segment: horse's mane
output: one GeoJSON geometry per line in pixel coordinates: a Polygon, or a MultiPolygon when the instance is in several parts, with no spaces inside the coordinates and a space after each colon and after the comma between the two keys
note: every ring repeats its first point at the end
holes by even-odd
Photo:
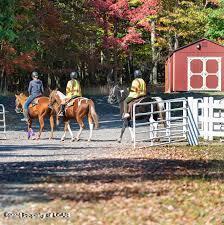
{"type": "Polygon", "coordinates": [[[56,92],[60,99],[61,100],[63,100],[66,96],[61,92],[57,90],[56,92]]]}

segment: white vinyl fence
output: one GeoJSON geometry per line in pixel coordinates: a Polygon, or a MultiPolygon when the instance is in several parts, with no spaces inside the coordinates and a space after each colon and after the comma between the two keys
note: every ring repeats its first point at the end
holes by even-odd
{"type": "Polygon", "coordinates": [[[0,104],[0,134],[3,134],[6,140],[6,129],[5,114],[5,108],[3,104],[0,104]]]}
{"type": "Polygon", "coordinates": [[[200,135],[200,137],[202,137],[206,140],[213,140],[215,136],[216,137],[224,137],[224,99],[220,100],[216,100],[212,97],[197,98],[189,97],[188,100],[188,104],[190,109],[191,109],[193,117],[199,131],[200,135]]]}

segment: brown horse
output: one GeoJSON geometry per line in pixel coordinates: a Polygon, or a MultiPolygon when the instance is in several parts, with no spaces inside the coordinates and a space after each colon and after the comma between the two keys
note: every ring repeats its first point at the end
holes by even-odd
{"type": "MultiPolygon", "coordinates": [[[[48,115],[50,119],[51,133],[49,140],[53,138],[54,122],[54,110],[53,110],[48,107],[49,103],[49,98],[47,97],[40,97],[37,104],[33,106],[32,103],[30,104],[28,112],[29,113],[28,126],[28,140],[30,136],[29,134],[33,131],[32,130],[31,125],[32,127],[32,120],[38,118],[40,126],[40,128],[38,136],[35,138],[39,140],[44,127],[44,118],[48,115]]],[[[18,95],[15,95],[16,99],[15,103],[16,105],[16,112],[18,113],[22,112],[24,104],[27,98],[27,96],[22,93],[18,95]]]]}
{"type": "MultiPolygon", "coordinates": [[[[78,141],[82,132],[83,128],[85,127],[83,121],[84,117],[88,116],[88,121],[90,129],[90,134],[88,140],[89,142],[92,138],[93,124],[95,124],[95,128],[99,128],[98,116],[95,110],[95,106],[93,100],[82,97],[77,97],[74,101],[72,105],[68,106],[67,107],[63,121],[65,125],[64,128],[64,133],[60,141],[64,141],[66,134],[66,133],[68,129],[71,136],[72,141],[76,140],[78,141]],[[74,140],[73,134],[71,130],[69,122],[72,118],[73,119],[79,124],[80,129],[75,139],[74,140]]],[[[65,97],[65,95],[59,91],[56,90],[52,90],[49,97],[50,99],[50,103],[56,112],[58,113],[61,102],[65,97]]]]}

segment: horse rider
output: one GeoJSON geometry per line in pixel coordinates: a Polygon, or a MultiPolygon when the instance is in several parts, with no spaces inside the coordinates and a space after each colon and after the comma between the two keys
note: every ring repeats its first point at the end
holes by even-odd
{"type": "Polygon", "coordinates": [[[24,118],[20,120],[23,121],[28,122],[29,117],[28,110],[30,104],[34,99],[43,95],[44,91],[43,85],[42,81],[37,77],[39,77],[37,72],[35,71],[33,71],[31,75],[32,79],[29,84],[28,90],[29,96],[24,104],[23,108],[23,112],[24,118]]]}
{"type": "Polygon", "coordinates": [[[124,101],[124,111],[123,118],[127,118],[131,116],[130,115],[128,112],[128,104],[135,99],[139,98],[140,97],[146,96],[147,92],[146,88],[146,84],[144,80],[142,78],[142,72],[139,70],[135,70],[134,73],[134,78],[135,78],[132,82],[131,88],[128,96],[124,101]]]}
{"type": "Polygon", "coordinates": [[[80,82],[76,79],[78,79],[78,72],[71,72],[70,75],[71,80],[68,81],[66,88],[66,98],[64,99],[63,100],[61,104],[60,110],[58,115],[60,116],[64,116],[65,112],[65,107],[67,103],[73,99],[77,98],[82,96],[80,82]]]}

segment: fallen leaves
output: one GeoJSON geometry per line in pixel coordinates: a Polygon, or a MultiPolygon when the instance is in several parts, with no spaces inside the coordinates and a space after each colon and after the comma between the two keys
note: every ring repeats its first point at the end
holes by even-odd
{"type": "MultiPolygon", "coordinates": [[[[18,163],[13,163],[11,168],[5,164],[1,172],[10,176],[17,171],[26,176],[24,180],[28,183],[26,187],[22,189],[17,187],[16,192],[24,193],[30,197],[28,201],[24,203],[25,210],[32,210],[33,212],[54,211],[65,211],[71,214],[69,221],[63,222],[48,221],[52,224],[134,224],[223,224],[224,220],[223,216],[224,208],[224,184],[223,180],[224,168],[224,149],[220,146],[184,147],[186,146],[171,146],[173,147],[149,148],[135,150],[129,149],[119,149],[110,154],[107,158],[99,159],[91,159],[83,161],[73,161],[64,163],[60,161],[52,163],[44,162],[43,164],[40,162],[34,166],[28,163],[22,166],[18,163]],[[33,171],[34,177],[28,172],[31,167],[33,171]]],[[[8,183],[3,186],[3,191],[11,188],[13,194],[12,184],[8,183]]]]}

